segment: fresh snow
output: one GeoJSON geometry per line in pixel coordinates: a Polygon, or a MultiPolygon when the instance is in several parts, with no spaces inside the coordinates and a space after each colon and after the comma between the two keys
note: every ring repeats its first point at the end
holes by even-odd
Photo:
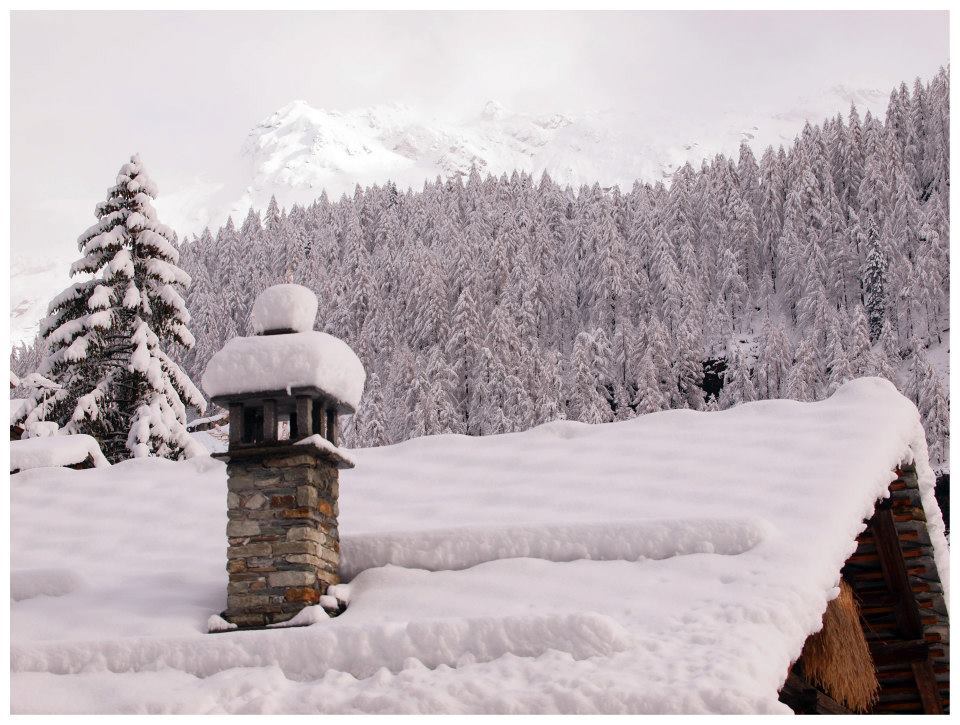
{"type": "Polygon", "coordinates": [[[336,597],[329,594],[325,595],[321,595],[318,602],[321,607],[330,610],[335,610],[339,609],[339,603],[336,597]]]}
{"type": "Polygon", "coordinates": [[[210,616],[207,622],[207,628],[209,633],[212,633],[228,631],[237,628],[237,624],[229,622],[221,617],[220,615],[215,614],[210,616]]]}
{"type": "Polygon", "coordinates": [[[226,411],[220,411],[214,415],[196,418],[192,420],[187,424],[188,430],[195,431],[198,426],[210,423],[212,423],[218,426],[223,425],[228,425],[229,417],[229,413],[226,411]]]}
{"type": "Polygon", "coordinates": [[[335,445],[319,434],[314,434],[296,442],[295,445],[312,445],[321,450],[330,452],[339,457],[351,465],[355,465],[355,461],[347,451],[335,445]]]}
{"type": "Polygon", "coordinates": [[[330,618],[321,605],[312,605],[304,608],[293,617],[286,621],[267,625],[268,628],[283,628],[308,626],[322,622],[330,618]]]}
{"type": "Polygon", "coordinates": [[[282,284],[269,287],[258,295],[253,305],[251,315],[251,323],[254,333],[259,334],[272,330],[283,330],[297,332],[305,332],[313,329],[318,307],[318,301],[314,292],[299,284],[282,284]]]}
{"type": "Polygon", "coordinates": [[[328,334],[316,331],[264,336],[235,337],[211,357],[202,378],[202,389],[212,398],[216,396],[267,391],[289,390],[302,387],[317,387],[352,409],[357,409],[362,394],[366,375],[362,364],[357,356],[345,342],[328,334]]]}
{"type": "Polygon", "coordinates": [[[836,591],[838,573],[899,461],[915,459],[938,567],[947,589],[948,554],[917,410],[885,380],[853,380],[823,402],[764,401],[717,412],[669,411],[600,426],[558,421],[521,433],[475,438],[448,435],[422,438],[387,447],[352,451],[358,468],[342,473],[340,525],[345,573],[353,579],[328,593],[350,604],[342,615],[299,629],[207,634],[212,617],[225,607],[225,465],[210,458],[130,460],[100,471],[32,470],[11,477],[12,582],[25,581],[11,606],[11,712],[512,713],[786,713],[776,690],[836,591]],[[77,580],[59,589],[46,587],[52,569],[72,572],[77,580]]]}
{"type": "Polygon", "coordinates": [[[10,441],[10,471],[22,471],[44,467],[61,467],[82,463],[91,457],[96,467],[110,465],[102,453],[96,439],[86,434],[75,434],[71,435],[50,435],[10,441]]]}

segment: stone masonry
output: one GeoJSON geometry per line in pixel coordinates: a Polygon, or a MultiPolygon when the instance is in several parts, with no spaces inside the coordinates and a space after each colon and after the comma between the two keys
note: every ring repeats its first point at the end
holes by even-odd
{"type": "Polygon", "coordinates": [[[222,616],[240,627],[256,627],[288,620],[306,606],[316,604],[330,585],[339,582],[339,535],[337,525],[338,476],[337,461],[331,459],[330,453],[309,445],[286,445],[234,450],[225,455],[228,461],[228,606],[222,616]]]}

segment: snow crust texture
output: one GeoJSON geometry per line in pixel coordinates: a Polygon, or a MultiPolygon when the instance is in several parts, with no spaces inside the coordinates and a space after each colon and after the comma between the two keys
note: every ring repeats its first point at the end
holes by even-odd
{"type": "Polygon", "coordinates": [[[12,712],[561,713],[786,713],[776,690],[836,591],[840,569],[900,461],[915,459],[937,563],[946,586],[948,560],[942,518],[932,502],[933,481],[917,410],[885,380],[860,378],[823,402],[764,401],[714,413],[669,411],[611,424],[552,423],[521,433],[487,437],[435,436],[352,453],[358,467],[341,475],[340,523],[345,573],[352,580],[329,593],[350,605],[341,615],[299,628],[207,635],[209,620],[224,607],[225,467],[212,459],[128,461],[100,471],[32,470],[11,477],[13,576],[11,674],[12,712]],[[54,569],[74,571],[76,582],[60,589],[48,585],[54,569]]]}

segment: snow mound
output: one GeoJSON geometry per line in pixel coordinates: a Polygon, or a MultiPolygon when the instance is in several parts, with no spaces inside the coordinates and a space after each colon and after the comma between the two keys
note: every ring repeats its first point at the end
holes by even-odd
{"type": "Polygon", "coordinates": [[[223,632],[235,629],[237,629],[237,625],[222,618],[220,615],[215,614],[210,616],[207,622],[207,629],[209,633],[223,632]]]}
{"type": "Polygon", "coordinates": [[[92,436],[82,434],[55,435],[10,441],[10,472],[22,471],[42,467],[60,467],[80,464],[90,458],[97,467],[110,465],[102,453],[97,442],[92,436]]]}
{"type": "Polygon", "coordinates": [[[349,413],[358,408],[366,377],[362,363],[350,347],[340,339],[319,331],[308,331],[288,334],[233,338],[211,358],[202,377],[202,387],[209,397],[268,391],[288,391],[298,388],[318,388],[334,398],[349,413]]]}
{"type": "Polygon", "coordinates": [[[304,332],[313,330],[318,308],[317,296],[309,289],[299,284],[280,284],[268,288],[259,294],[253,305],[250,319],[254,332],[259,335],[269,331],[304,332]]]}
{"type": "Polygon", "coordinates": [[[180,639],[139,638],[96,642],[55,643],[27,649],[15,646],[11,652],[11,671],[16,672],[40,671],[63,675],[106,670],[116,673],[140,672],[166,666],[204,678],[235,667],[264,667],[278,662],[286,677],[295,680],[316,679],[331,671],[346,672],[358,678],[370,678],[382,669],[400,672],[411,657],[427,668],[454,666],[467,655],[471,661],[491,661],[508,654],[530,657],[555,649],[569,653],[576,661],[624,650],[631,638],[624,628],[609,618],[590,612],[555,616],[486,617],[466,619],[424,621],[363,626],[317,627],[273,633],[269,631],[236,632],[227,637],[180,639]]]}
{"type": "Polygon", "coordinates": [[[349,536],[341,545],[341,574],[348,580],[365,570],[388,564],[433,571],[465,569],[485,562],[509,558],[530,557],[559,562],[579,560],[624,560],[661,559],[699,553],[738,555],[756,546],[767,531],[763,521],[744,519],[683,519],[679,520],[616,522],[597,524],[538,525],[504,527],[477,527],[349,536]]]}
{"type": "Polygon", "coordinates": [[[328,620],[329,616],[322,606],[316,605],[311,606],[307,606],[290,619],[286,621],[267,625],[268,628],[283,628],[304,626],[308,626],[328,620]]]}
{"type": "Polygon", "coordinates": [[[294,445],[311,445],[323,451],[327,451],[343,461],[347,468],[355,466],[355,462],[351,456],[343,449],[335,445],[319,434],[314,434],[295,443],[294,445]]]}
{"type": "Polygon", "coordinates": [[[79,589],[82,584],[81,578],[75,573],[67,569],[57,568],[47,569],[13,570],[10,575],[10,595],[12,600],[21,601],[41,596],[57,597],[63,596],[79,589]]]}
{"type": "Polygon", "coordinates": [[[948,553],[918,412],[885,380],[865,379],[849,383],[823,402],[764,401],[710,414],[670,411],[599,426],[551,424],[520,433],[482,438],[437,435],[383,448],[350,451],[358,466],[341,474],[340,526],[344,571],[352,580],[327,592],[350,606],[319,626],[208,635],[210,615],[225,606],[225,465],[205,457],[179,462],[138,460],[86,471],[38,469],[11,477],[12,571],[73,571],[84,584],[62,594],[19,599],[11,604],[12,712],[559,713],[787,713],[776,693],[808,635],[816,630],[858,533],[902,461],[914,460],[941,579],[948,585],[948,553]]]}

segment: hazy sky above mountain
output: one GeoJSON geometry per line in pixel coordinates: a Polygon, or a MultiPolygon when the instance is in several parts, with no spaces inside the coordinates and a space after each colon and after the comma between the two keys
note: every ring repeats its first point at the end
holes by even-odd
{"type": "Polygon", "coordinates": [[[680,116],[717,114],[725,108],[788,108],[796,99],[838,85],[887,91],[898,81],[930,76],[949,59],[946,12],[794,12],[418,13],[14,12],[11,21],[12,247],[14,255],[73,254],[75,236],[94,220],[91,212],[127,155],[138,149],[164,192],[216,171],[221,161],[237,153],[249,128],[279,107],[298,97],[321,109],[346,109],[399,100],[428,114],[462,118],[474,114],[491,98],[517,111],[574,113],[605,109],[656,110],[680,116]]]}

